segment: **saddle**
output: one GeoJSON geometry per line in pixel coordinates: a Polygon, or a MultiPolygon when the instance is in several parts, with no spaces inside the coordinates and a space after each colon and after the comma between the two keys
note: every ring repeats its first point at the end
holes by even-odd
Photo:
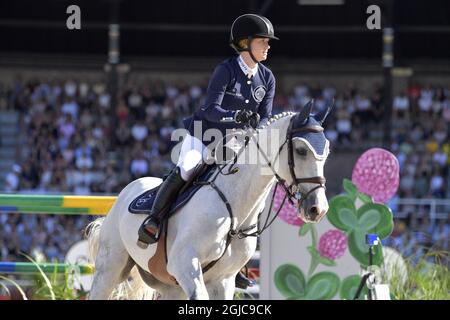
{"type": "MultiPolygon", "coordinates": [[[[217,167],[216,165],[200,164],[194,171],[194,173],[188,182],[187,181],[178,194],[177,199],[168,207],[163,210],[168,210],[164,216],[166,221],[175,212],[186,204],[192,197],[202,186],[199,182],[207,181],[214,174],[217,167]]],[[[130,204],[128,209],[131,214],[150,214],[153,203],[157,192],[159,188],[159,185],[158,187],[145,191],[134,199],[130,204]]]]}

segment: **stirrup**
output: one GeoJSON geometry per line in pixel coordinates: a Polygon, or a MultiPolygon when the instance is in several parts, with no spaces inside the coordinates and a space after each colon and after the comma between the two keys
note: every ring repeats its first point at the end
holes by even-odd
{"type": "Polygon", "coordinates": [[[138,233],[138,239],[137,243],[139,247],[146,249],[150,243],[151,244],[158,242],[160,235],[159,224],[157,223],[150,217],[150,219],[144,222],[141,226],[138,233]]]}
{"type": "Polygon", "coordinates": [[[252,279],[247,278],[242,272],[239,272],[236,276],[235,280],[235,284],[236,288],[244,289],[244,290],[248,288],[249,287],[251,287],[256,284],[256,281],[252,279]]]}

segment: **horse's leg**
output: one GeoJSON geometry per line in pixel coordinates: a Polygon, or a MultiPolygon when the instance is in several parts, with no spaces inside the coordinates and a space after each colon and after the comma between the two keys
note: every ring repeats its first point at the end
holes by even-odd
{"type": "Polygon", "coordinates": [[[206,284],[207,289],[209,294],[209,297],[213,300],[233,300],[234,296],[235,288],[235,276],[233,275],[234,276],[230,277],[220,280],[214,281],[212,281],[206,284]]]}
{"type": "Polygon", "coordinates": [[[177,281],[184,291],[187,297],[191,300],[205,300],[209,299],[208,293],[203,278],[203,274],[200,262],[196,250],[192,247],[186,247],[186,241],[177,241],[171,249],[168,258],[167,270],[177,281]]]}
{"type": "Polygon", "coordinates": [[[126,251],[117,252],[117,250],[112,250],[115,252],[112,252],[106,248],[99,248],[99,251],[95,265],[95,272],[92,287],[89,296],[89,300],[106,300],[111,294],[114,288],[120,283],[126,280],[134,264],[134,263],[129,257],[126,251]]]}
{"type": "Polygon", "coordinates": [[[121,282],[126,280],[134,264],[123,244],[116,225],[113,224],[114,220],[107,217],[104,222],[100,231],[100,235],[98,252],[95,261],[95,271],[92,288],[89,295],[89,299],[94,300],[103,300],[108,299],[115,287],[121,282]]]}

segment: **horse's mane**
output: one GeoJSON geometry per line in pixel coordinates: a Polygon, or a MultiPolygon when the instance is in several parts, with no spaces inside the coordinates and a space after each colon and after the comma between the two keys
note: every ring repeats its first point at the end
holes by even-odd
{"type": "Polygon", "coordinates": [[[260,129],[265,129],[270,125],[276,121],[286,117],[295,115],[297,113],[290,111],[286,112],[283,112],[279,114],[277,114],[271,117],[264,126],[261,126],[260,129]]]}

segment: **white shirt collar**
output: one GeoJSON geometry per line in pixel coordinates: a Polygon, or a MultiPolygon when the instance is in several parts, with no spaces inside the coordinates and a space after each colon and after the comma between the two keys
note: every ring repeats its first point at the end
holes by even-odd
{"type": "Polygon", "coordinates": [[[258,68],[258,64],[256,64],[254,68],[251,68],[246,64],[241,55],[239,55],[238,59],[238,63],[241,69],[245,75],[249,78],[256,75],[258,68]]]}

